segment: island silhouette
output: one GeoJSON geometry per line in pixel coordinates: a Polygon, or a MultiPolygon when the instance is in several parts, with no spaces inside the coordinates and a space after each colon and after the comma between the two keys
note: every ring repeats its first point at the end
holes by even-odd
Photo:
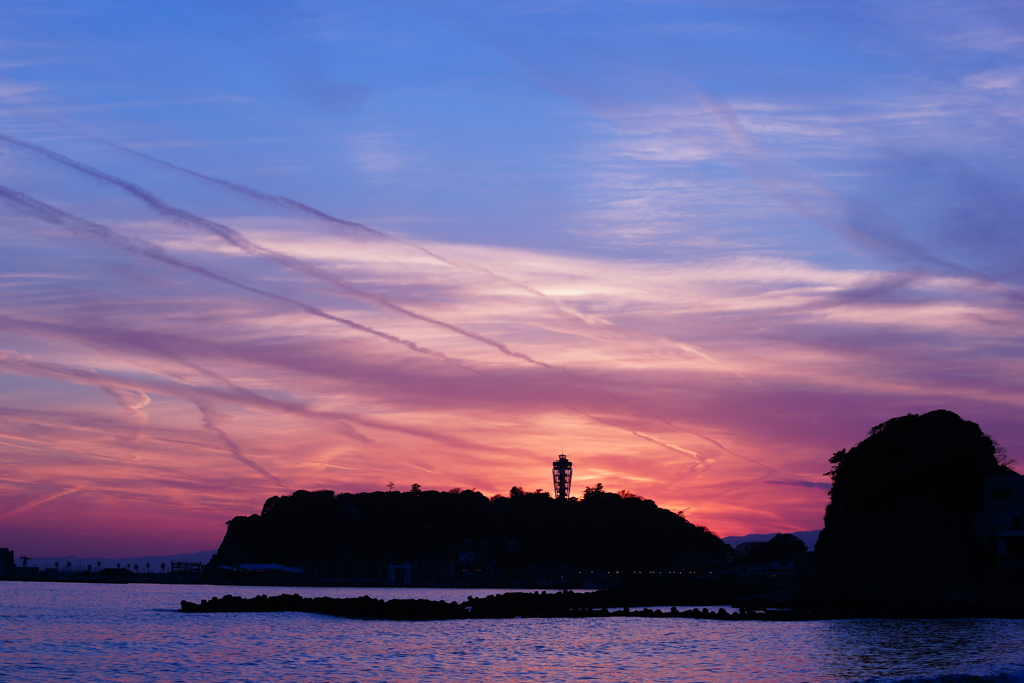
{"type": "Polygon", "coordinates": [[[353,494],[303,490],[267,500],[260,514],[232,518],[220,548],[210,562],[210,571],[225,576],[261,570],[244,567],[280,566],[301,568],[306,574],[320,578],[396,581],[422,584],[473,582],[494,585],[591,578],[604,584],[623,574],[725,569],[733,550],[713,533],[686,520],[683,515],[658,507],[655,502],[627,491],[608,492],[599,484],[586,489],[581,498],[555,499],[545,491],[526,492],[514,486],[509,494],[487,497],[475,490],[432,491],[413,485],[410,491],[382,491],[353,494]]]}

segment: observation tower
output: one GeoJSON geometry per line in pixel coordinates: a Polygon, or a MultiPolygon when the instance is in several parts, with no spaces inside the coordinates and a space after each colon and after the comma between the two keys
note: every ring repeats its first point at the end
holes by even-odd
{"type": "Polygon", "coordinates": [[[553,468],[552,470],[555,494],[556,500],[564,500],[568,499],[571,487],[572,471],[572,463],[567,459],[566,455],[560,454],[558,460],[553,462],[553,468]]]}

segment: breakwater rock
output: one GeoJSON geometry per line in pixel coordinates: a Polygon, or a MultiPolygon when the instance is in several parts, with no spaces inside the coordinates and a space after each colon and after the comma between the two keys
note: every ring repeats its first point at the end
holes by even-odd
{"type": "Polygon", "coordinates": [[[632,610],[628,607],[612,611],[605,607],[592,607],[578,599],[586,595],[567,591],[558,593],[509,593],[469,599],[462,603],[416,599],[377,599],[366,596],[355,598],[306,598],[296,594],[286,594],[270,597],[263,595],[247,599],[230,595],[194,603],[181,600],[181,611],[187,613],[244,612],[275,612],[294,611],[357,619],[401,620],[406,621],[468,619],[633,617],[650,618],[687,618],[694,619],[791,621],[830,618],[823,610],[804,609],[756,610],[741,608],[735,612],[719,609],[695,608],[680,611],[675,607],[665,610],[648,608],[632,610]]]}

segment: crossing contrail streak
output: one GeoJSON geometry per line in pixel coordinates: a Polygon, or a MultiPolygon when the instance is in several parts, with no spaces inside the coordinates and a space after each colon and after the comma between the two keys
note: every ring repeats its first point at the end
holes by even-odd
{"type": "Polygon", "coordinates": [[[13,351],[0,349],[0,370],[27,376],[52,378],[102,389],[110,388],[127,390],[139,393],[156,394],[178,398],[194,403],[227,403],[293,415],[326,422],[343,434],[364,444],[371,444],[375,441],[354,429],[349,423],[380,430],[404,434],[437,442],[448,446],[478,451],[484,448],[481,444],[439,433],[426,428],[395,425],[379,420],[336,411],[319,411],[299,402],[270,398],[231,383],[227,389],[189,385],[175,380],[171,382],[151,379],[129,379],[87,368],[29,357],[13,351]]]}
{"type": "Polygon", "coordinates": [[[42,504],[63,496],[83,490],[81,486],[73,486],[55,493],[48,494],[39,498],[35,499],[16,508],[0,515],[0,519],[7,518],[28,510],[42,504]]]}
{"type": "MultiPolygon", "coordinates": [[[[437,261],[455,269],[480,273],[545,300],[564,318],[593,330],[595,326],[587,316],[549,295],[535,288],[494,272],[485,267],[449,258],[412,241],[398,238],[360,223],[346,220],[326,213],[316,208],[284,196],[267,193],[257,189],[205,174],[180,166],[96,136],[89,137],[120,151],[212,184],[216,185],[262,202],[304,213],[322,221],[345,228],[349,237],[358,232],[375,238],[398,243],[415,249],[437,261]]],[[[674,340],[673,343],[687,352],[694,354],[749,382],[750,380],[697,348],[674,340]]],[[[619,335],[647,338],[651,335],[617,329],[619,335]]],[[[485,343],[498,343],[491,340],[474,336],[485,343]]],[[[429,320],[435,324],[448,325],[439,321],[429,320]]],[[[507,353],[503,345],[499,349],[507,353]]],[[[461,328],[458,333],[466,333],[461,328]]]]}
{"type": "Polygon", "coordinates": [[[250,286],[197,265],[189,263],[170,255],[161,247],[140,238],[124,236],[106,226],[78,217],[5,186],[0,185],[0,197],[27,210],[41,220],[65,229],[75,235],[89,237],[133,254],[165,263],[174,267],[186,270],[254,294],[291,304],[312,315],[344,325],[406,347],[416,352],[465,367],[462,363],[449,358],[443,354],[421,346],[413,342],[326,312],[319,308],[277,293],[250,286]]]}
{"type": "Polygon", "coordinates": [[[151,393],[178,398],[195,403],[224,402],[272,411],[330,420],[339,431],[356,440],[367,444],[373,441],[347,424],[349,416],[337,413],[317,413],[298,403],[272,399],[242,388],[226,390],[191,385],[176,381],[171,382],[149,379],[132,379],[116,376],[93,369],[34,358],[9,350],[0,349],[0,366],[4,371],[23,375],[49,378],[104,389],[127,390],[142,393],[151,393]]]}
{"type": "Polygon", "coordinates": [[[0,140],[30,151],[78,172],[121,188],[159,213],[179,222],[195,226],[219,237],[233,246],[251,255],[265,257],[285,266],[330,283],[355,297],[370,301],[401,314],[445,329],[495,348],[505,355],[523,360],[529,363],[545,367],[550,366],[523,353],[512,350],[506,344],[447,322],[411,310],[382,297],[365,291],[337,276],[294,257],[259,245],[231,227],[196,215],[168,204],[151,192],[135,184],[94,168],[46,148],[0,134],[0,140]]]}
{"type": "Polygon", "coordinates": [[[281,487],[285,486],[283,481],[246,456],[236,442],[231,439],[215,422],[213,411],[204,403],[195,400],[195,405],[200,411],[204,427],[217,435],[233,458],[239,461],[281,487]]]}

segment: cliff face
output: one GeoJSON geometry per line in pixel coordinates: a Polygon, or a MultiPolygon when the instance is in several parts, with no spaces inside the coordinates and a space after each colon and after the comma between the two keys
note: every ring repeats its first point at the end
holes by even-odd
{"type": "Polygon", "coordinates": [[[299,566],[324,575],[353,576],[360,565],[430,561],[513,571],[524,569],[528,565],[552,568],[561,565],[576,569],[621,570],[659,570],[696,562],[725,561],[728,547],[717,536],[646,499],[590,490],[583,501],[555,501],[546,494],[525,494],[515,488],[511,497],[497,496],[490,499],[475,491],[432,491],[345,493],[297,491],[290,496],[269,498],[260,514],[230,520],[225,538],[211,564],[274,563],[299,566]]]}
{"type": "Polygon", "coordinates": [[[913,414],[895,418],[873,428],[866,439],[848,451],[844,450],[833,455],[831,500],[815,553],[815,571],[807,591],[813,601],[844,609],[881,611],[925,610],[935,606],[972,605],[979,599],[979,580],[986,569],[986,553],[973,532],[974,514],[983,507],[983,475],[1013,473],[997,462],[997,445],[976,425],[949,411],[939,410],[920,415],[913,414]]]}

